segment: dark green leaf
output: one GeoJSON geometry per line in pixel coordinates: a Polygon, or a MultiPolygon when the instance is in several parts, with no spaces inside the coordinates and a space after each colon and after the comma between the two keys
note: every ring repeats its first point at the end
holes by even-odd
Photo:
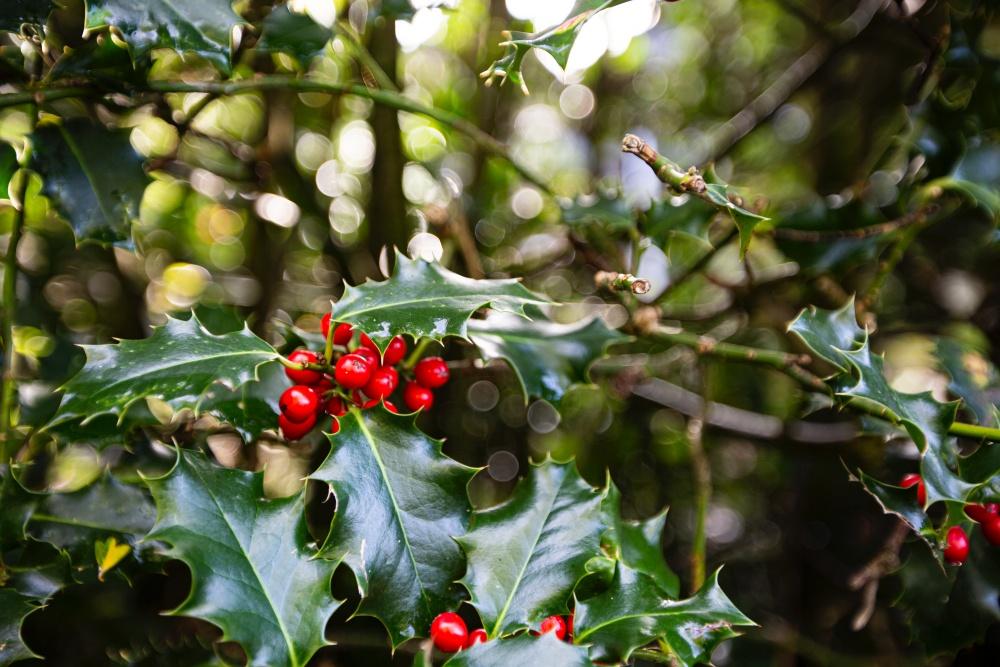
{"type": "Polygon", "coordinates": [[[938,532],[930,518],[917,501],[915,488],[903,488],[881,482],[858,470],[857,477],[851,477],[860,483],[870,495],[874,497],[885,513],[896,515],[901,519],[918,535],[924,540],[940,563],[943,563],[943,556],[940,546],[938,532]]]}
{"type": "Polygon", "coordinates": [[[147,539],[164,541],[172,546],[166,555],[184,561],[192,571],[192,588],[188,597],[173,613],[199,617],[223,629],[222,641],[236,641],[248,652],[249,665],[262,667],[277,665],[304,666],[317,649],[325,645],[324,630],[327,620],[339,604],[331,596],[330,581],[335,564],[318,557],[307,530],[304,515],[304,490],[291,497],[275,500],[263,500],[263,474],[220,468],[200,454],[179,450],[175,468],[164,477],[147,480],[157,506],[157,521],[147,539]]]}
{"type": "Polygon", "coordinates": [[[31,24],[43,25],[54,6],[52,0],[4,0],[0,5],[0,29],[15,32],[19,31],[21,25],[26,23],[31,24]]]}
{"type": "Polygon", "coordinates": [[[632,208],[623,197],[598,194],[591,201],[583,198],[579,198],[564,206],[562,212],[563,221],[572,226],[582,226],[596,223],[610,232],[625,231],[636,228],[636,215],[632,208]]]}
{"type": "Polygon", "coordinates": [[[445,667],[508,667],[534,665],[543,665],[549,667],[592,667],[593,663],[588,657],[585,649],[567,643],[558,639],[551,632],[537,637],[526,633],[510,638],[496,639],[480,644],[459,653],[445,663],[445,667]]]}
{"type": "Polygon", "coordinates": [[[840,308],[836,310],[819,309],[813,306],[803,310],[789,326],[788,330],[798,336],[812,352],[843,371],[847,371],[849,367],[842,352],[856,349],[866,340],[865,331],[859,327],[856,320],[853,296],[840,308]]]}
{"type": "Polygon", "coordinates": [[[469,335],[485,359],[505,359],[514,370],[527,397],[534,396],[551,401],[559,401],[573,382],[589,382],[588,371],[591,364],[604,355],[607,347],[611,344],[628,341],[629,337],[608,328],[600,318],[567,325],[535,318],[530,320],[504,313],[491,313],[486,319],[469,321],[469,335]]]}
{"type": "Polygon", "coordinates": [[[21,626],[25,617],[38,608],[37,601],[10,588],[2,587],[0,591],[0,664],[6,665],[18,660],[37,657],[24,643],[21,637],[21,626]]]}
{"type": "Polygon", "coordinates": [[[41,173],[44,183],[44,194],[51,198],[72,227],[78,239],[93,239],[103,241],[118,241],[128,238],[131,221],[137,217],[139,204],[148,180],[142,168],[142,161],[129,142],[129,132],[125,130],[111,130],[91,121],[75,119],[57,125],[49,124],[39,127],[32,137],[33,151],[33,166],[41,173]]]}
{"type": "Polygon", "coordinates": [[[323,557],[346,563],[355,574],[362,597],[357,613],[378,618],[388,629],[394,646],[414,636],[427,636],[432,619],[440,612],[456,608],[462,597],[460,588],[452,583],[461,575],[464,565],[462,554],[453,538],[466,532],[471,508],[465,488],[475,471],[441,454],[441,444],[417,430],[412,416],[397,416],[381,408],[363,412],[352,411],[341,419],[341,431],[331,438],[332,451],[311,478],[329,484],[337,500],[336,515],[322,550],[323,557]]]}
{"type": "Polygon", "coordinates": [[[492,280],[488,279],[474,280],[452,272],[437,263],[410,259],[397,251],[395,274],[383,282],[370,281],[358,286],[347,286],[343,296],[333,309],[333,321],[354,323],[383,349],[395,334],[404,334],[441,340],[448,335],[467,337],[467,321],[476,310],[487,305],[498,311],[522,314],[525,305],[548,303],[545,298],[534,294],[515,279],[492,280]]]}
{"type": "Polygon", "coordinates": [[[15,150],[8,144],[4,143],[0,143],[0,199],[10,199],[10,193],[9,186],[14,173],[18,170],[18,165],[15,150]]]}
{"type": "Polygon", "coordinates": [[[333,35],[330,29],[318,24],[306,14],[295,13],[290,11],[287,6],[283,5],[274,9],[264,20],[261,37],[254,48],[270,52],[283,52],[295,56],[303,65],[307,65],[312,58],[321,53],[333,35]]]}
{"type": "Polygon", "coordinates": [[[200,405],[201,411],[211,414],[234,427],[249,441],[257,438],[263,430],[276,428],[279,410],[278,401],[283,391],[292,385],[280,364],[267,364],[259,370],[259,381],[249,382],[234,391],[222,386],[214,386],[209,389],[200,405]]]}
{"type": "Polygon", "coordinates": [[[603,508],[606,523],[608,529],[604,539],[605,544],[610,547],[617,559],[634,570],[650,576],[668,596],[676,598],[679,594],[679,578],[670,568],[666,562],[660,542],[666,519],[667,511],[665,510],[645,521],[625,521],[621,515],[621,495],[615,483],[609,483],[607,495],[603,508]]]}
{"type": "Polygon", "coordinates": [[[600,539],[604,529],[601,506],[607,492],[595,490],[580,477],[573,463],[557,463],[550,460],[531,468],[528,476],[519,483],[510,499],[503,504],[474,514],[471,531],[458,540],[468,557],[468,568],[462,582],[471,594],[471,603],[478,611],[491,638],[533,626],[547,616],[567,613],[569,597],[580,578],[587,574],[586,564],[592,558],[600,555],[600,539]]]}
{"type": "Polygon", "coordinates": [[[24,489],[14,475],[9,465],[0,463],[0,552],[24,540],[27,522],[36,502],[37,498],[24,489]]]}
{"type": "Polygon", "coordinates": [[[706,187],[706,193],[709,199],[719,207],[728,211],[732,217],[739,231],[740,243],[740,257],[743,257],[752,237],[754,227],[761,222],[769,220],[769,218],[752,212],[736,204],[730,200],[727,185],[716,183],[708,183],[706,187]]]}
{"type": "Polygon", "coordinates": [[[230,69],[231,37],[233,29],[244,21],[232,9],[230,0],[146,0],[142,3],[131,0],[88,0],[87,5],[86,28],[93,30],[108,26],[119,30],[129,45],[134,59],[141,58],[155,48],[171,48],[180,52],[193,52],[212,61],[225,71],[230,69]]]}
{"type": "Polygon", "coordinates": [[[245,328],[239,332],[216,336],[204,329],[196,317],[186,320],[169,318],[164,326],[157,328],[149,338],[141,340],[126,340],[116,344],[84,346],[87,358],[84,368],[63,387],[64,397],[52,424],[83,418],[85,422],[103,414],[125,415],[131,405],[147,397],[159,397],[176,410],[185,407],[197,408],[205,392],[217,382],[234,390],[256,377],[256,369],[260,364],[276,359],[278,354],[270,345],[245,328]]]}
{"type": "Polygon", "coordinates": [[[708,660],[714,648],[724,640],[737,636],[732,626],[748,626],[754,624],[734,606],[718,585],[718,572],[713,573],[694,597],[680,601],[667,599],[652,578],[619,563],[610,587],[604,594],[577,603],[574,620],[574,643],[589,646],[592,660],[613,662],[627,660],[634,650],[656,639],[664,641],[681,664],[687,667],[708,660]]]}

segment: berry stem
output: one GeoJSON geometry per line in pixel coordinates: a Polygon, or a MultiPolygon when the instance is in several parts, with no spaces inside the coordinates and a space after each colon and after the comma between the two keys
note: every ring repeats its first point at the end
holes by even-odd
{"type": "Polygon", "coordinates": [[[285,367],[292,370],[309,370],[321,372],[330,374],[333,370],[333,367],[326,363],[299,363],[291,361],[284,356],[278,355],[277,360],[285,367]]]}
{"type": "Polygon", "coordinates": [[[330,324],[327,329],[327,333],[325,341],[324,354],[323,358],[328,361],[332,358],[334,343],[334,335],[336,328],[336,324],[331,320],[330,324]]]}
{"type": "Polygon", "coordinates": [[[427,347],[433,342],[431,338],[424,337],[419,340],[417,344],[401,365],[402,369],[407,370],[412,369],[415,364],[419,361],[427,347]]]}

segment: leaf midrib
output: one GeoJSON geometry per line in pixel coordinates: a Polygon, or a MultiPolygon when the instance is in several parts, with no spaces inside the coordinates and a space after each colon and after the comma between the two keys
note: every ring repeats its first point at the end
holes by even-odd
{"type": "MultiPolygon", "coordinates": [[[[227,516],[212,491],[212,487],[195,466],[190,466],[206,490],[207,495],[211,498],[236,544],[240,547],[240,551],[256,579],[274,617],[277,625],[281,632],[289,653],[290,664],[296,666],[301,664],[297,658],[295,646],[269,593],[260,574],[244,548],[227,516]]],[[[254,505],[255,517],[260,507],[256,501],[254,505]]]]}
{"type": "MultiPolygon", "coordinates": [[[[455,294],[449,295],[417,298],[380,304],[376,306],[352,311],[334,313],[338,317],[357,317],[365,314],[421,303],[433,302],[448,299],[473,299],[479,297],[484,298],[478,305],[471,309],[473,312],[479,308],[491,303],[496,299],[505,298],[521,299],[527,302],[540,303],[540,301],[528,299],[524,297],[509,295],[455,294]]],[[[468,315],[463,321],[468,320],[468,315]]],[[[366,298],[363,294],[362,298],[366,298]]]]}
{"type": "Polygon", "coordinates": [[[116,224],[110,212],[106,209],[102,194],[99,190],[96,181],[87,164],[84,160],[78,146],[70,134],[66,130],[64,126],[60,124],[59,132],[73,156],[79,165],[81,170],[89,184],[97,202],[99,208],[106,221],[110,224],[116,224]]]}

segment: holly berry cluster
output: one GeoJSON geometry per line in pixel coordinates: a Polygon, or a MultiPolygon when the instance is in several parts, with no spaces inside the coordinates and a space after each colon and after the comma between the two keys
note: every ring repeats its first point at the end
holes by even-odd
{"type": "MultiPolygon", "coordinates": [[[[456,612],[444,612],[435,617],[430,627],[430,636],[436,648],[444,653],[453,653],[488,641],[488,635],[484,629],[478,628],[469,632],[463,619],[456,612]]],[[[541,622],[539,631],[531,633],[537,635],[553,632],[559,640],[571,640],[573,631],[573,613],[565,617],[557,615],[547,617],[541,622]]]]}
{"type": "Polygon", "coordinates": [[[352,325],[344,323],[336,324],[331,334],[331,314],[327,313],[321,320],[321,328],[324,338],[332,337],[331,360],[305,348],[294,350],[287,358],[286,375],[295,384],[284,391],[279,400],[280,413],[278,421],[281,432],[286,439],[297,440],[309,433],[324,414],[332,418],[330,433],[335,435],[340,429],[339,420],[352,405],[366,410],[381,403],[391,412],[400,412],[390,398],[400,385],[401,375],[405,383],[402,392],[403,403],[410,411],[429,410],[434,404],[433,389],[443,386],[449,379],[448,365],[439,357],[424,358],[410,368],[405,365],[400,369],[395,368],[406,357],[407,345],[402,336],[394,336],[382,354],[368,335],[362,332],[356,337],[352,325]]]}
{"type": "MultiPolygon", "coordinates": [[[[1000,504],[993,503],[967,504],[964,509],[967,516],[980,525],[985,538],[991,545],[1000,546],[1000,504]]],[[[955,525],[946,532],[943,554],[946,561],[952,564],[959,565],[965,562],[968,556],[970,548],[968,536],[963,527],[955,525]]],[[[921,476],[915,473],[911,473],[903,476],[899,484],[904,488],[911,488],[915,486],[918,503],[922,506],[926,503],[926,488],[921,476]]]]}

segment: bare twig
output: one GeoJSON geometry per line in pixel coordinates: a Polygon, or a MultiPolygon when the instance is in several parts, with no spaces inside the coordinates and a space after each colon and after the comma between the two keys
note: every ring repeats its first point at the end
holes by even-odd
{"type": "Polygon", "coordinates": [[[628,291],[634,294],[639,295],[648,293],[651,287],[650,281],[640,278],[628,273],[622,273],[607,271],[598,271],[594,276],[595,286],[601,289],[606,289],[614,291],[628,291]]]}
{"type": "Polygon", "coordinates": [[[816,243],[840,240],[863,239],[887,234],[920,222],[926,217],[927,211],[922,208],[890,221],[853,229],[837,229],[807,230],[777,227],[773,231],[773,235],[779,239],[801,242],[816,243]]]}
{"type": "Polygon", "coordinates": [[[899,552],[909,532],[908,526],[901,521],[897,521],[895,528],[878,553],[858,571],[852,575],[848,583],[852,590],[862,589],[862,605],[853,616],[852,623],[852,629],[857,632],[867,625],[875,609],[876,598],[880,580],[897,569],[900,565],[899,552]]]}

